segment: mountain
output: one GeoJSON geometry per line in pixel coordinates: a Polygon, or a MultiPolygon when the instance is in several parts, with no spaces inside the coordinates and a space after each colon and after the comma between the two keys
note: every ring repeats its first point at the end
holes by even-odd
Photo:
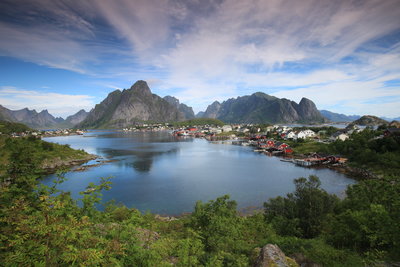
{"type": "Polygon", "coordinates": [[[356,115],[346,115],[332,112],[325,110],[320,110],[321,115],[333,122],[351,122],[360,118],[362,116],[356,115]]]}
{"type": "Polygon", "coordinates": [[[375,116],[370,115],[367,115],[363,116],[357,120],[353,121],[350,125],[354,125],[371,126],[378,126],[384,124],[388,124],[388,121],[382,119],[375,116]]]}
{"type": "Polygon", "coordinates": [[[10,110],[6,108],[1,105],[0,106],[0,120],[7,121],[13,121],[13,116],[12,118],[11,110],[10,110]]]}
{"type": "Polygon", "coordinates": [[[39,113],[35,110],[30,110],[26,108],[19,110],[10,110],[0,105],[0,118],[7,121],[16,122],[22,123],[27,125],[30,127],[40,129],[53,127],[58,124],[63,122],[65,120],[61,118],[56,118],[50,114],[47,110],[44,110],[39,113]]]}
{"type": "Polygon", "coordinates": [[[220,103],[217,101],[214,102],[208,106],[206,110],[203,114],[203,117],[206,118],[212,118],[214,119],[218,117],[219,112],[221,108],[221,103],[220,103]]]}
{"type": "Polygon", "coordinates": [[[194,116],[197,118],[203,118],[205,113],[206,112],[201,111],[199,112],[194,116]]]}
{"type": "Polygon", "coordinates": [[[195,115],[193,110],[192,107],[187,106],[186,104],[180,103],[178,99],[174,97],[170,96],[165,96],[163,99],[167,101],[169,103],[174,106],[181,112],[182,112],[185,118],[185,120],[187,120],[195,118],[195,115]]]}
{"type": "Polygon", "coordinates": [[[203,116],[209,118],[216,118],[228,123],[316,123],[327,122],[327,119],[322,116],[312,101],[306,98],[302,98],[299,104],[293,101],[286,99],[282,99],[260,92],[258,92],[251,95],[234,98],[229,99],[221,103],[217,101],[208,106],[203,116]]]}
{"type": "Polygon", "coordinates": [[[72,125],[76,125],[81,122],[87,117],[89,113],[82,109],[73,115],[69,116],[65,119],[66,122],[71,124],[72,125]]]}
{"type": "Polygon", "coordinates": [[[44,110],[38,113],[36,110],[30,110],[26,108],[19,110],[10,110],[0,105],[0,120],[12,122],[16,122],[25,124],[30,127],[38,129],[53,128],[70,128],[83,120],[87,116],[88,112],[81,110],[75,114],[70,116],[65,120],[60,117],[55,117],[46,110],[44,110]]]}
{"type": "Polygon", "coordinates": [[[95,108],[90,111],[85,120],[78,124],[77,127],[86,128],[103,128],[107,127],[114,128],[119,128],[129,126],[139,122],[143,122],[147,121],[158,122],[179,121],[184,120],[184,115],[180,112],[176,106],[172,105],[162,98],[157,95],[151,93],[150,89],[145,81],[138,80],[130,89],[125,89],[122,91],[116,90],[110,93],[101,103],[96,105],[95,108]]]}

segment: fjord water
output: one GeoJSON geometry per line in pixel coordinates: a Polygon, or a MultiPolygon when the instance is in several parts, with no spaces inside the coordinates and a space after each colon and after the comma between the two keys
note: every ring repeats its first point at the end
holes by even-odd
{"type": "MultiPolygon", "coordinates": [[[[44,138],[45,141],[67,144],[76,149],[83,149],[89,153],[98,155],[110,161],[97,167],[93,167],[83,172],[70,172],[66,174],[67,181],[60,185],[60,190],[71,191],[73,198],[80,198],[79,192],[84,190],[90,182],[98,184],[101,177],[112,177],[112,188],[108,191],[103,192],[103,203],[113,199],[118,203],[122,203],[129,207],[134,207],[144,212],[149,211],[153,213],[174,215],[192,211],[197,200],[208,201],[228,193],[237,202],[239,208],[252,207],[261,207],[264,201],[272,197],[283,196],[294,190],[293,179],[316,174],[320,179],[324,189],[339,196],[343,195],[345,187],[355,182],[344,175],[328,169],[312,169],[300,167],[288,162],[283,162],[277,157],[270,157],[253,151],[252,147],[246,147],[209,142],[203,139],[183,138],[174,137],[167,132],[139,132],[93,131],[81,136],[68,136],[44,138]]],[[[50,185],[54,179],[54,175],[46,176],[43,183],[50,185]]],[[[98,163],[92,160],[88,165],[98,163]]]]}

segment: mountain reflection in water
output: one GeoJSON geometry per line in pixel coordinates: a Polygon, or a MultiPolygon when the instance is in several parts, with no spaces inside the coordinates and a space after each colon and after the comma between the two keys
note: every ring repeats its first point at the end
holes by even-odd
{"type": "MultiPolygon", "coordinates": [[[[97,167],[90,168],[84,172],[70,172],[66,174],[67,181],[60,185],[61,190],[71,191],[72,196],[77,199],[81,197],[78,192],[83,191],[90,182],[98,184],[101,177],[113,177],[111,190],[103,192],[103,202],[114,199],[130,207],[161,214],[178,214],[192,211],[196,201],[208,201],[228,193],[237,202],[239,208],[254,206],[261,207],[264,201],[272,197],[286,194],[294,190],[293,179],[313,175],[320,177],[323,189],[341,196],[347,185],[355,182],[344,175],[328,169],[312,169],[299,167],[289,162],[282,162],[278,157],[269,157],[259,153],[255,153],[251,147],[245,147],[215,143],[211,143],[205,140],[188,138],[177,138],[166,132],[137,132],[93,131],[81,136],[71,136],[43,138],[47,141],[68,144],[77,149],[83,149],[89,153],[96,154],[110,161],[97,167]],[[84,138],[88,136],[93,138],[84,138]]],[[[51,184],[55,175],[50,175],[43,180],[43,184],[51,184]]]]}

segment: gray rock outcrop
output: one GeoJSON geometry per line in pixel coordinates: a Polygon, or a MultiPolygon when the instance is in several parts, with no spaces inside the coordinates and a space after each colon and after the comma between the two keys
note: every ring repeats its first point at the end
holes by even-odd
{"type": "Polygon", "coordinates": [[[262,248],[255,264],[254,263],[254,267],[289,267],[298,266],[295,261],[287,257],[286,256],[277,245],[269,244],[267,244],[262,248]]]}

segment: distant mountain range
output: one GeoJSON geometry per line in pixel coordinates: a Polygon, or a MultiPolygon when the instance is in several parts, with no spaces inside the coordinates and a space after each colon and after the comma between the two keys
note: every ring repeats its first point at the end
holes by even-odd
{"type": "MultiPolygon", "coordinates": [[[[85,128],[122,128],[144,122],[168,122],[188,120],[195,118],[209,118],[218,119],[226,123],[305,123],[310,124],[332,122],[352,122],[362,117],[358,115],[346,115],[323,110],[318,110],[313,102],[303,97],[299,103],[283,98],[282,99],[259,92],[249,95],[229,99],[221,103],[216,101],[209,105],[206,110],[195,115],[192,108],[182,103],[176,98],[172,96],[161,97],[152,93],[146,82],[139,80],[130,89],[116,90],[110,93],[102,102],[98,104],[89,112],[82,110],[64,119],[54,117],[45,110],[38,112],[26,108],[19,110],[10,110],[0,105],[0,120],[24,123],[30,127],[39,129],[52,128],[68,128],[72,127],[85,128]]],[[[369,123],[368,118],[364,118],[360,123],[369,123]]],[[[374,116],[370,123],[379,122],[374,116]]],[[[383,118],[388,121],[392,119],[383,118]]]]}
{"type": "Polygon", "coordinates": [[[69,128],[74,126],[78,123],[82,121],[86,117],[88,113],[86,111],[82,110],[75,114],[70,116],[66,119],[59,117],[55,117],[50,114],[46,109],[38,113],[36,110],[30,110],[26,108],[19,110],[11,110],[4,107],[0,105],[0,120],[3,120],[13,122],[17,122],[22,123],[32,128],[40,129],[53,128],[69,128]]]}
{"type": "MultiPolygon", "coordinates": [[[[180,121],[194,118],[195,116],[192,108],[180,102],[175,97],[169,96],[162,98],[157,95],[151,93],[150,89],[145,81],[138,81],[129,89],[117,90],[109,94],[101,103],[96,105],[86,118],[76,127],[87,128],[118,128],[130,126],[136,123],[152,121],[153,122],[161,122],[180,121]]],[[[221,103],[217,101],[210,105],[204,113],[197,115],[206,118],[215,118],[229,123],[318,123],[329,121],[321,115],[312,101],[303,97],[299,104],[287,99],[282,99],[259,92],[248,96],[244,96],[234,99],[230,99],[221,103]]]]}
{"type": "Polygon", "coordinates": [[[287,99],[274,97],[261,92],[258,92],[250,95],[229,99],[220,103],[216,101],[209,105],[202,117],[209,118],[215,118],[228,123],[318,123],[329,122],[326,118],[322,116],[312,101],[306,98],[302,98],[299,104],[293,101],[287,99]]]}
{"type": "MultiPolygon", "coordinates": [[[[356,115],[347,115],[336,113],[330,111],[324,110],[320,110],[320,112],[324,117],[333,122],[352,122],[359,119],[364,116],[356,115]]],[[[378,119],[381,119],[389,122],[392,121],[400,121],[400,117],[394,118],[381,117],[378,119]]],[[[365,116],[368,117],[368,115],[365,116]]],[[[376,116],[371,116],[374,117],[376,116]]]]}
{"type": "Polygon", "coordinates": [[[330,111],[324,110],[320,110],[321,115],[333,122],[351,122],[360,118],[362,117],[358,115],[347,115],[336,113],[330,111]]]}

